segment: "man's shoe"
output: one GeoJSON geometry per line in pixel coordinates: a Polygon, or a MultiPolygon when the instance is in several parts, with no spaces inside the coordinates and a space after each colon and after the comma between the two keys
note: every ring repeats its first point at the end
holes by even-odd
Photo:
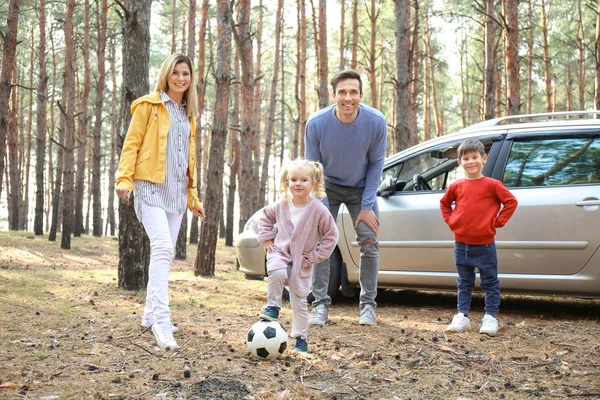
{"type": "Polygon", "coordinates": [[[298,353],[306,353],[308,352],[308,348],[307,341],[298,336],[296,339],[293,350],[293,352],[298,353]]]}
{"type": "Polygon", "coordinates": [[[271,306],[267,306],[265,310],[259,314],[259,316],[262,320],[273,321],[278,321],[279,313],[280,309],[279,307],[271,306]]]}
{"type": "Polygon", "coordinates": [[[172,328],[172,324],[170,322],[162,323],[155,322],[152,326],[151,329],[159,346],[164,349],[174,350],[179,347],[175,340],[173,336],[172,328]]]}
{"type": "Polygon", "coordinates": [[[376,326],[377,325],[375,308],[371,305],[367,304],[362,307],[360,311],[359,324],[360,325],[376,326]]]}
{"type": "Polygon", "coordinates": [[[486,334],[490,336],[494,336],[497,334],[498,330],[498,322],[496,318],[488,314],[485,314],[482,320],[482,322],[479,333],[484,334],[486,334]]]}
{"type": "Polygon", "coordinates": [[[328,319],[328,307],[322,304],[313,307],[309,321],[309,325],[321,325],[321,326],[325,325],[328,319]]]}
{"type": "MultiPolygon", "coordinates": [[[[145,329],[147,329],[151,327],[154,323],[154,319],[149,319],[143,318],[141,323],[141,327],[145,329]]],[[[178,331],[179,330],[177,326],[173,325],[172,326],[172,332],[174,333],[178,331]]]]}
{"type": "Polygon", "coordinates": [[[470,321],[468,317],[467,317],[462,313],[457,313],[453,318],[451,323],[447,327],[444,331],[451,332],[460,332],[464,331],[470,327],[470,321]]]}

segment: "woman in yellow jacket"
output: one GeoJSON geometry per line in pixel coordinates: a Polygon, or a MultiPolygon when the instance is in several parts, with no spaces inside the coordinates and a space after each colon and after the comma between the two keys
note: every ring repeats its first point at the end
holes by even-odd
{"type": "Polygon", "coordinates": [[[116,193],[122,199],[128,201],[133,190],[135,194],[134,204],[137,217],[141,221],[150,240],[151,253],[145,310],[141,325],[145,328],[151,327],[159,347],[173,349],[178,347],[173,335],[177,328],[172,325],[169,306],[168,277],[180,225],[187,206],[195,216],[205,218],[204,209],[198,198],[196,180],[195,136],[197,107],[193,64],[190,58],[182,54],[173,54],[164,61],[160,70],[155,92],[135,100],[131,105],[132,119],[123,146],[118,169],[116,193]]]}

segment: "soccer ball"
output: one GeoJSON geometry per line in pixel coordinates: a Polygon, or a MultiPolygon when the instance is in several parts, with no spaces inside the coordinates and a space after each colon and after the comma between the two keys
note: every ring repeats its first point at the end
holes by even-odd
{"type": "Polygon", "coordinates": [[[281,324],[277,321],[265,321],[261,320],[252,325],[248,332],[246,344],[248,349],[254,357],[267,360],[275,359],[281,356],[287,347],[287,341],[288,337],[287,333],[281,324]]]}

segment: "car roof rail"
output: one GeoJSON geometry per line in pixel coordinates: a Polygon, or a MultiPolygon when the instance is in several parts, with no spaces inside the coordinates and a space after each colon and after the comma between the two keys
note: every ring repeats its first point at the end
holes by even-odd
{"type": "Polygon", "coordinates": [[[542,113],[528,114],[505,116],[483,121],[466,128],[465,130],[477,129],[513,123],[519,123],[534,122],[537,120],[545,121],[554,120],[576,119],[572,117],[580,117],[578,118],[596,116],[596,119],[600,119],[600,110],[587,110],[585,111],[567,111],[542,113]]]}

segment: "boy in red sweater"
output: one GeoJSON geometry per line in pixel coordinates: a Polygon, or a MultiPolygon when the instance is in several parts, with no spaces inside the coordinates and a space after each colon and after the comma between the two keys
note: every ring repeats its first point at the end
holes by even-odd
{"type": "Polygon", "coordinates": [[[482,175],[482,170],[487,158],[484,146],[480,141],[468,139],[458,147],[458,163],[466,171],[466,177],[451,184],[440,202],[440,206],[443,218],[455,235],[455,260],[458,272],[457,285],[457,313],[445,331],[460,332],[470,328],[470,322],[468,316],[476,277],[475,268],[479,269],[482,288],[485,292],[485,312],[479,332],[494,337],[499,329],[496,315],[499,310],[500,294],[495,237],[496,229],[504,226],[516,210],[517,200],[500,181],[482,175]],[[456,203],[453,210],[452,202],[456,203]]]}

